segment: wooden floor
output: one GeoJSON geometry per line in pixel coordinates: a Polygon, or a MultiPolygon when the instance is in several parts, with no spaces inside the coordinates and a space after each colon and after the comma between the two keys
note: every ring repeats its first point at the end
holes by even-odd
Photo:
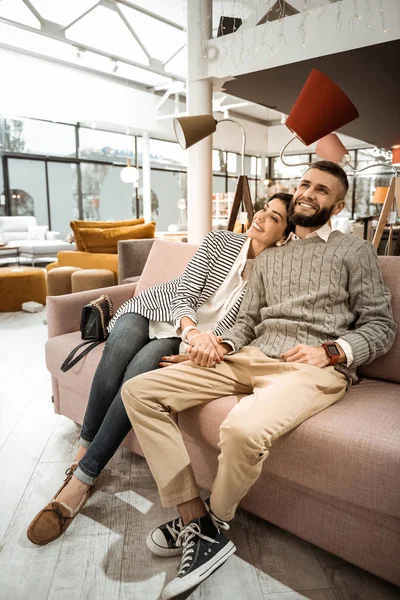
{"type": "MultiPolygon", "coordinates": [[[[174,577],[179,560],[153,557],[144,545],[145,535],[153,527],[175,513],[161,509],[154,483],[144,459],[121,449],[98,481],[96,492],[63,537],[45,547],[34,547],[26,537],[26,529],[33,516],[47,503],[61,483],[64,472],[74,455],[79,428],[66,418],[54,415],[51,402],[50,379],[44,364],[44,344],[47,333],[43,314],[0,313],[0,482],[1,490],[0,533],[0,600],[157,600],[166,581],[174,577]]],[[[229,532],[239,551],[225,565],[187,597],[193,600],[297,600],[301,598],[316,600],[400,600],[399,589],[292,535],[243,511],[239,512],[229,532]]]]}

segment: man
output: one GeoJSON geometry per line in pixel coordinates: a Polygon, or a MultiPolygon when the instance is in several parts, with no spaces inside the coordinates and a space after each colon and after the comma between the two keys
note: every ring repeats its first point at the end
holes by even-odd
{"type": "Polygon", "coordinates": [[[125,383],[121,394],[128,414],[158,486],[163,507],[177,505],[180,517],[153,530],[148,536],[147,545],[157,555],[183,554],[178,576],[164,589],[164,599],[172,598],[204,580],[236,550],[222,531],[233,517],[240,501],[258,478],[273,441],[344,396],[346,389],[357,379],[356,368],[387,352],[393,343],[395,330],[390,304],[390,295],[383,283],[374,247],[357,237],[330,230],[329,218],[342,210],[348,186],[346,174],[338,165],[324,160],[312,164],[303,177],[293,199],[291,213],[296,228],[290,243],[261,254],[256,260],[236,324],[223,333],[221,351],[225,360],[211,368],[207,349],[190,352],[190,361],[163,370],[147,373],[125,383]],[[201,501],[189,458],[179,430],[170,414],[231,394],[248,394],[232,410],[220,428],[220,450],[218,471],[207,506],[201,501]]]}

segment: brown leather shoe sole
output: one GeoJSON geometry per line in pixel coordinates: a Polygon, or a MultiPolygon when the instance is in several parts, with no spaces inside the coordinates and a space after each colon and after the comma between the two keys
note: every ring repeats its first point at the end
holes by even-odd
{"type": "MultiPolygon", "coordinates": [[[[85,494],[77,510],[73,511],[64,504],[53,500],[40,511],[35,517],[30,524],[27,531],[27,536],[30,541],[37,545],[44,545],[58,538],[63,534],[86,503],[92,491],[92,485],[85,494]]],[[[54,497],[55,499],[65,487],[71,479],[76,466],[69,468],[66,472],[67,476],[63,484],[54,497]]]]}

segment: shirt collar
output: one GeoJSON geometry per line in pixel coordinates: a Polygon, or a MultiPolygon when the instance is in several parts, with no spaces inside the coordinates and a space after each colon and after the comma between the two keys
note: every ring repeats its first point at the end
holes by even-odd
{"type": "MultiPolygon", "coordinates": [[[[325,224],[318,229],[307,235],[304,239],[306,239],[319,236],[323,241],[327,242],[330,234],[331,234],[332,230],[332,228],[327,224],[325,224]]],[[[289,240],[299,240],[300,238],[293,232],[291,232],[284,243],[281,245],[285,245],[289,240]]]]}

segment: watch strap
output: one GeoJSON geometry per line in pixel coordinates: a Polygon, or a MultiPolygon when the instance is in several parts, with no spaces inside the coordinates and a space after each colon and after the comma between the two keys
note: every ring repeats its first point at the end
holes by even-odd
{"type": "Polygon", "coordinates": [[[338,348],[338,354],[331,354],[331,353],[328,347],[334,345],[337,349],[337,346],[335,342],[326,342],[328,343],[324,343],[321,345],[324,349],[329,359],[330,359],[329,366],[333,366],[339,363],[340,359],[340,352],[338,348]]]}

